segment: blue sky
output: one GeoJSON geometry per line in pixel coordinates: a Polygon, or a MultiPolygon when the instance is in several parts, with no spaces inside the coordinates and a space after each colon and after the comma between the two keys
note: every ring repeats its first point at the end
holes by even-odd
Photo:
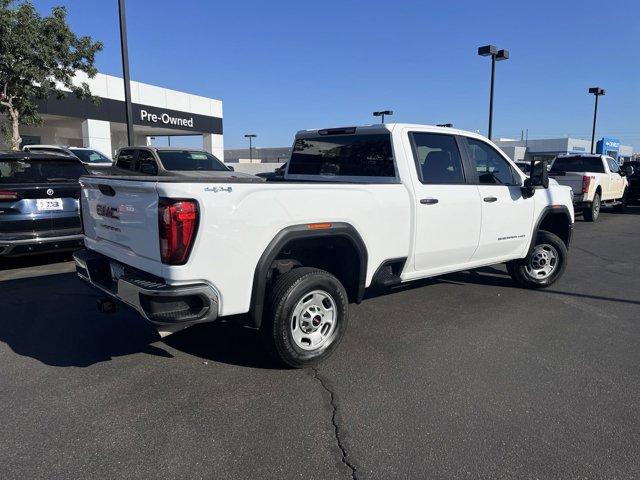
{"type": "MultiPolygon", "coordinates": [[[[320,2],[285,1],[127,0],[131,79],[223,100],[225,148],[245,146],[244,132],[257,133],[257,146],[287,146],[298,129],[372,123],[371,111],[386,107],[395,111],[394,121],[424,123],[454,123],[456,127],[486,133],[487,122],[490,61],[476,55],[476,47],[490,42],[510,51],[511,59],[497,64],[494,137],[520,137],[521,129],[529,129],[529,138],[570,135],[590,139],[594,98],[586,93],[589,86],[601,86],[607,90],[599,105],[597,136],[616,136],[640,151],[640,1],[534,1],[522,2],[327,0],[320,2]]],[[[35,0],[35,4],[43,13],[60,4],[67,6],[70,23],[78,34],[87,34],[105,43],[96,63],[101,73],[121,75],[116,0],[35,0]]]]}

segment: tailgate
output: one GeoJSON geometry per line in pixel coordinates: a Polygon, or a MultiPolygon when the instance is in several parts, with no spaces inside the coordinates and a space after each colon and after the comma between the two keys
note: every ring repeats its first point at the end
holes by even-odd
{"type": "Polygon", "coordinates": [[[155,181],[143,181],[119,180],[115,178],[83,177],[81,181],[82,186],[81,209],[86,243],[87,247],[128,264],[148,271],[159,270],[161,266],[159,240],[158,217],[158,197],[155,181]],[[150,268],[150,262],[155,264],[157,268],[150,268]]]}
{"type": "Polygon", "coordinates": [[[549,177],[554,179],[561,185],[568,186],[572,188],[574,195],[578,196],[582,194],[582,183],[583,173],[567,172],[550,172],[549,177]]]}

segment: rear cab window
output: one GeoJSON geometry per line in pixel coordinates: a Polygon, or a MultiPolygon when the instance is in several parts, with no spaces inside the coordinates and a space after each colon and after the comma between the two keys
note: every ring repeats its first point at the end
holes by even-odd
{"type": "Polygon", "coordinates": [[[157,150],[157,154],[161,162],[164,169],[170,171],[228,171],[228,168],[217,158],[208,152],[202,151],[178,150],[157,150]]]}
{"type": "Polygon", "coordinates": [[[592,156],[571,156],[569,157],[557,157],[553,163],[550,172],[553,173],[559,173],[574,172],[578,173],[582,172],[605,173],[604,165],[600,157],[592,156]]]}
{"type": "Polygon", "coordinates": [[[38,183],[63,182],[77,182],[80,176],[88,173],[78,160],[64,160],[50,159],[40,160],[36,159],[4,160],[0,157],[0,185],[17,183],[21,184],[38,183]]]}
{"type": "Polygon", "coordinates": [[[354,128],[320,130],[316,133],[304,134],[295,140],[291,157],[288,163],[285,179],[290,180],[378,183],[397,183],[397,177],[390,133],[379,131],[360,133],[354,128]]]}

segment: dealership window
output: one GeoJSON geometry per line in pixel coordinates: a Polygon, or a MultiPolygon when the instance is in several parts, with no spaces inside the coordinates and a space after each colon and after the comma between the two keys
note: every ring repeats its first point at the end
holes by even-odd
{"type": "Polygon", "coordinates": [[[515,185],[520,185],[520,176],[515,172],[511,166],[495,149],[485,142],[471,138],[467,138],[467,141],[471,158],[475,162],[480,184],[515,185]]]}
{"type": "Polygon", "coordinates": [[[427,133],[417,133],[411,133],[415,147],[415,153],[417,164],[417,170],[421,182],[425,184],[457,184],[465,182],[461,158],[455,138],[450,135],[427,133]]]}

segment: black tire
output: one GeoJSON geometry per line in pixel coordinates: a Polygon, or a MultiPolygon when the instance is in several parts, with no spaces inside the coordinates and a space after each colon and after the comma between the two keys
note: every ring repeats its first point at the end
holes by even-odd
{"type": "Polygon", "coordinates": [[[545,288],[553,284],[561,277],[565,270],[568,256],[567,248],[563,241],[556,235],[547,231],[542,230],[537,233],[536,240],[533,251],[524,259],[514,261],[507,263],[507,268],[508,272],[514,281],[520,286],[527,288],[545,288]],[[555,266],[548,276],[539,276],[534,265],[534,256],[539,247],[542,255],[552,253],[555,255],[555,266]],[[545,250],[546,246],[550,248],[545,250]]]}
{"type": "Polygon", "coordinates": [[[619,213],[624,213],[625,210],[628,202],[627,196],[628,190],[626,187],[620,200],[620,203],[619,203],[614,206],[614,210],[619,213]]]}
{"type": "Polygon", "coordinates": [[[590,206],[585,208],[583,211],[584,219],[585,221],[594,222],[598,219],[601,207],[601,199],[600,194],[596,192],[590,206]]]}
{"type": "MultiPolygon", "coordinates": [[[[278,278],[270,290],[267,307],[261,327],[262,335],[267,348],[276,359],[294,368],[302,368],[316,365],[330,356],[340,343],[348,324],[348,296],[341,282],[333,275],[323,270],[306,267],[299,267],[286,272],[278,278]],[[323,343],[314,350],[309,344],[306,349],[301,347],[294,338],[295,328],[301,329],[302,315],[294,317],[294,311],[312,292],[321,292],[329,297],[326,302],[333,300],[333,308],[335,324],[323,343]]],[[[323,329],[324,323],[315,328],[319,331],[323,329]]],[[[297,330],[299,336],[304,330],[297,330]]],[[[309,321],[306,326],[313,328],[309,321]]],[[[325,311],[319,314],[324,315],[325,311]]],[[[314,316],[313,321],[318,317],[314,316]]]]}

